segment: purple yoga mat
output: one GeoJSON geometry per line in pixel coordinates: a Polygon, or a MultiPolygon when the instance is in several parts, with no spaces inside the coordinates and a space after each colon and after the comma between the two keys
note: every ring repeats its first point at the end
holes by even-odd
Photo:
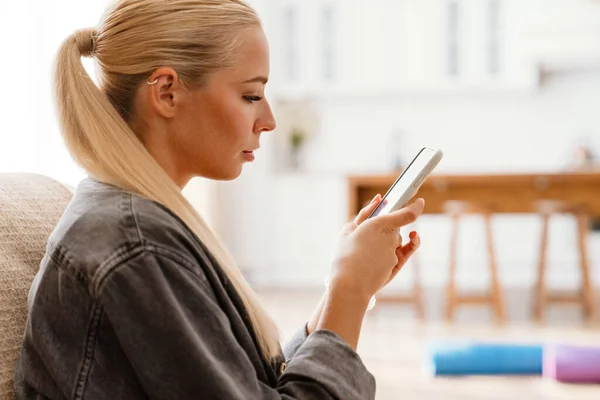
{"type": "Polygon", "coordinates": [[[572,383],[600,383],[600,348],[565,345],[548,345],[544,348],[543,363],[543,376],[554,379],[561,382],[572,383]]]}

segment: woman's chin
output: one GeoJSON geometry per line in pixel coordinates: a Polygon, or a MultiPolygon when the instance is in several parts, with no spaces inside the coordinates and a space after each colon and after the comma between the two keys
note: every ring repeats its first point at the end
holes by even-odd
{"type": "Polygon", "coordinates": [[[242,173],[243,167],[243,163],[242,163],[237,166],[233,168],[226,170],[222,170],[220,174],[218,174],[217,180],[225,181],[229,181],[237,179],[242,173]]]}
{"type": "Polygon", "coordinates": [[[219,181],[229,181],[234,180],[240,176],[242,172],[242,164],[241,164],[235,168],[225,169],[216,170],[209,173],[206,172],[195,174],[195,176],[207,179],[219,181]]]}

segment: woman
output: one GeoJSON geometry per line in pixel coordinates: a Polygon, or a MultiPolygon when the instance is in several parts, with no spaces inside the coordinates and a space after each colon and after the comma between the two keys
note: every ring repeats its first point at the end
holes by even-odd
{"type": "Polygon", "coordinates": [[[422,199],[399,212],[366,220],[366,216],[378,205],[379,195],[343,231],[333,259],[330,286],[313,316],[282,352],[278,331],[222,244],[183,196],[181,190],[195,175],[217,180],[231,180],[240,175],[244,163],[252,161],[262,133],[275,129],[275,121],[263,91],[269,75],[268,45],[256,13],[241,0],[121,0],[108,10],[98,28],[78,31],[61,45],[56,68],[56,93],[62,133],[71,155],[91,176],[80,183],[74,197],[49,240],[47,252],[30,292],[28,322],[15,382],[20,398],[77,399],[373,399],[376,384],[356,352],[362,321],[370,298],[394,277],[420,243],[415,232],[404,246],[398,228],[414,221],[423,210],[422,199]],[[94,57],[100,68],[100,88],[93,83],[82,66],[81,57],[94,57]]]}

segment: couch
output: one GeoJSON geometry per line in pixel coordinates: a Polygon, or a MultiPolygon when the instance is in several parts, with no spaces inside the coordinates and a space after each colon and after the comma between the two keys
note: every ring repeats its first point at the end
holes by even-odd
{"type": "Polygon", "coordinates": [[[45,252],[47,240],[72,197],[73,189],[50,178],[41,175],[29,173],[0,173],[0,399],[14,399],[14,368],[19,352],[27,317],[27,299],[30,287],[45,252]]]}

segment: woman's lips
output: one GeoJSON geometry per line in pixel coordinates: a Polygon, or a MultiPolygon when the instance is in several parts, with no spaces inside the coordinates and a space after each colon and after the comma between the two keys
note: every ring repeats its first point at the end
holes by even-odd
{"type": "Polygon", "coordinates": [[[253,161],[255,160],[255,156],[253,151],[243,151],[243,153],[242,153],[244,157],[247,161],[253,161]]]}

